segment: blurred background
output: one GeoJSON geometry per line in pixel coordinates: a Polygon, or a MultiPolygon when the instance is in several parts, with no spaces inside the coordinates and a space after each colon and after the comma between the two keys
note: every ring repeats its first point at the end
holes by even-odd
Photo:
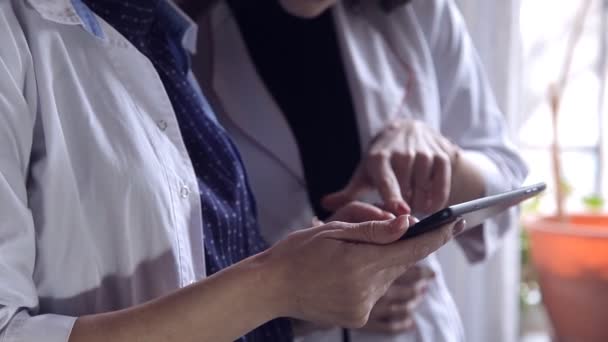
{"type": "MultiPolygon", "coordinates": [[[[604,200],[608,191],[608,149],[606,109],[606,82],[608,59],[608,0],[457,0],[490,79],[499,104],[504,112],[531,171],[528,183],[544,181],[551,185],[547,194],[538,200],[526,204],[522,210],[522,229],[508,238],[504,249],[488,263],[478,267],[480,272],[493,273],[495,291],[475,289],[469,291],[483,297],[486,308],[473,307],[474,312],[462,312],[463,317],[476,317],[476,320],[464,319],[469,341],[494,341],[492,331],[503,336],[502,341],[550,341],[558,326],[561,340],[598,341],[607,336],[597,332],[583,332],[579,337],[567,335],[584,328],[564,324],[562,301],[569,302],[579,316],[590,316],[602,314],[587,301],[594,300],[597,306],[605,305],[606,298],[598,297],[594,293],[608,292],[608,263],[603,251],[608,250],[608,220],[604,221],[604,200]],[[557,187],[564,202],[562,217],[548,225],[544,221],[557,214],[558,204],[556,197],[557,187]],[[559,255],[570,263],[567,271],[549,265],[559,255]],[[576,292],[587,292],[595,295],[577,304],[576,292]],[[487,325],[485,332],[475,327],[478,323],[487,325]],[[585,222],[580,224],[577,214],[582,214],[585,222]],[[580,280],[582,274],[588,275],[591,280],[580,280]],[[568,278],[568,290],[562,284],[568,278]],[[557,141],[558,149],[552,149],[557,141]],[[538,216],[542,222],[534,221],[538,216]]],[[[451,289],[456,292],[464,289],[451,289]]]]}

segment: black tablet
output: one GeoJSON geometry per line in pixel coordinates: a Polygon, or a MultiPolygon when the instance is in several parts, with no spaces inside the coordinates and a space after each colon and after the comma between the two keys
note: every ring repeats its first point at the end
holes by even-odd
{"type": "Polygon", "coordinates": [[[511,191],[478,199],[447,207],[423,219],[408,229],[407,231],[399,240],[409,239],[434,230],[453,222],[462,217],[466,220],[466,226],[464,231],[477,226],[483,223],[487,219],[497,215],[511,207],[516,205],[543,192],[546,188],[546,184],[541,183],[524,187],[511,191]]]}

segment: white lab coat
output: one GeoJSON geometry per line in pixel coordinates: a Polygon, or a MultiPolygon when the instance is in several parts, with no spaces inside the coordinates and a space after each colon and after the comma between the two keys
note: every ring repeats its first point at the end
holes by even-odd
{"type": "MultiPolygon", "coordinates": [[[[509,141],[504,120],[497,107],[461,18],[451,0],[427,0],[400,7],[388,16],[372,4],[365,3],[356,12],[339,3],[333,9],[339,43],[356,112],[362,146],[366,149],[372,139],[394,117],[407,117],[422,120],[463,148],[467,158],[473,159],[483,172],[488,195],[518,186],[525,178],[526,168],[509,141]]],[[[235,21],[226,5],[220,2],[208,15],[198,21],[201,34],[194,70],[214,105],[221,121],[235,140],[242,154],[257,201],[263,234],[271,241],[278,240],[292,230],[308,226],[313,215],[308,199],[296,142],[283,115],[255,71],[235,21]]],[[[415,316],[417,327],[415,331],[397,336],[388,336],[352,331],[352,341],[460,341],[464,339],[460,319],[442,278],[439,264],[434,256],[425,261],[438,273],[438,278],[415,316]]],[[[507,213],[487,222],[473,235],[459,242],[468,259],[473,262],[483,260],[499,246],[501,236],[512,226],[513,213],[507,213]]],[[[338,330],[316,334],[305,341],[340,341],[338,330]]],[[[461,282],[467,282],[464,274],[461,282]]]]}

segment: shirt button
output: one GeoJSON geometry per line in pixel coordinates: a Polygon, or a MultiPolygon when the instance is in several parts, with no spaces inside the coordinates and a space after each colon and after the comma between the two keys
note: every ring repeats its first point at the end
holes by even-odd
{"type": "Polygon", "coordinates": [[[157,125],[160,130],[164,132],[168,127],[168,123],[164,120],[159,120],[158,122],[157,120],[157,125]]]}
{"type": "Polygon", "coordinates": [[[180,190],[180,196],[185,199],[186,198],[190,195],[190,191],[191,192],[189,187],[185,185],[183,185],[180,190]]]}

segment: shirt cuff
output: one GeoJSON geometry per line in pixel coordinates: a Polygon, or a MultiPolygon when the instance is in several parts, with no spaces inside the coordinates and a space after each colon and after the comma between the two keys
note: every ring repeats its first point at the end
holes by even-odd
{"type": "Polygon", "coordinates": [[[50,314],[31,316],[24,310],[18,313],[11,321],[5,332],[3,342],[29,342],[34,341],[57,342],[68,342],[72,329],[77,318],[73,317],[50,314]]]}
{"type": "MultiPolygon", "coordinates": [[[[483,224],[464,233],[457,238],[457,242],[461,247],[467,259],[471,263],[475,263],[480,262],[488,258],[498,248],[500,240],[508,228],[509,224],[510,212],[499,214],[496,218],[486,220],[483,224]]],[[[468,150],[463,152],[463,157],[467,159],[476,165],[484,178],[485,188],[485,196],[489,196],[510,190],[511,182],[504,180],[504,176],[493,161],[482,152],[468,150]]]]}

